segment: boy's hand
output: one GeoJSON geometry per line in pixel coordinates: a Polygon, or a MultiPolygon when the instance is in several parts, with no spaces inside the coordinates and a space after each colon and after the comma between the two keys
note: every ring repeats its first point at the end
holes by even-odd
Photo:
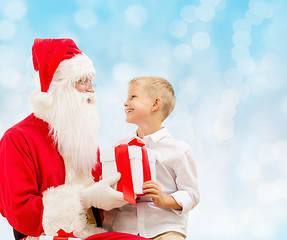
{"type": "Polygon", "coordinates": [[[163,201],[163,197],[161,189],[161,187],[157,182],[153,181],[148,181],[143,184],[143,195],[144,193],[145,197],[149,197],[152,198],[153,201],[156,206],[161,207],[165,207],[162,205],[164,205],[162,201],[163,201]]]}
{"type": "Polygon", "coordinates": [[[145,196],[146,197],[151,197],[154,203],[157,207],[168,208],[181,210],[182,208],[175,200],[171,195],[168,195],[162,194],[161,186],[156,182],[154,181],[148,181],[143,184],[143,193],[145,196]]]}

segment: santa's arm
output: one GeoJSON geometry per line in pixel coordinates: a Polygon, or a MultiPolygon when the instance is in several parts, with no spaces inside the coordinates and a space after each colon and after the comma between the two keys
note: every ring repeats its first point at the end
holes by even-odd
{"type": "Polygon", "coordinates": [[[0,152],[0,158],[1,162],[0,173],[0,206],[1,214],[6,217],[11,226],[23,234],[33,236],[38,236],[43,232],[42,219],[43,207],[41,194],[38,189],[37,177],[35,173],[35,170],[28,155],[29,149],[22,141],[17,140],[23,138],[20,134],[14,137],[7,134],[1,139],[0,152]]]}
{"type": "MultiPolygon", "coordinates": [[[[31,156],[31,147],[27,142],[25,136],[18,132],[14,132],[3,135],[0,146],[0,158],[1,162],[0,173],[0,210],[2,215],[6,217],[11,226],[21,233],[25,235],[36,237],[40,235],[44,232],[48,235],[56,235],[56,232],[61,228],[66,231],[73,230],[77,225],[77,229],[82,229],[85,218],[83,214],[83,208],[79,198],[80,189],[84,189],[79,185],[69,186],[65,185],[61,185],[57,187],[48,189],[42,193],[40,189],[42,183],[42,179],[37,172],[35,162],[38,160],[31,156]],[[82,214],[84,220],[81,218],[82,214]]],[[[58,181],[58,185],[64,183],[58,181]]]]}

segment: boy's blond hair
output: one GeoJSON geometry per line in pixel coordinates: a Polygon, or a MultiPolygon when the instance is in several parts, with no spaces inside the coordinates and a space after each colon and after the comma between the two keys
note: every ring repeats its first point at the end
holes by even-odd
{"type": "Polygon", "coordinates": [[[163,121],[168,117],[173,110],[175,106],[175,95],[174,90],[172,86],[167,80],[160,77],[154,76],[141,76],[143,77],[138,77],[131,80],[130,80],[129,84],[130,88],[132,86],[139,85],[145,88],[145,91],[153,98],[161,97],[162,101],[162,105],[161,109],[163,116],[163,121]]]}

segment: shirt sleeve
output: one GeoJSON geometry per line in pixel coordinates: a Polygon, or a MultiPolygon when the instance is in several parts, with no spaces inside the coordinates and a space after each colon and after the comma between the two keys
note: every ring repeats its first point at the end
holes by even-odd
{"type": "Polygon", "coordinates": [[[199,192],[197,175],[196,164],[194,156],[190,148],[187,146],[184,152],[178,156],[175,164],[174,165],[174,170],[176,177],[175,179],[178,190],[171,195],[180,206],[182,206],[182,210],[172,210],[178,214],[184,214],[191,210],[198,204],[200,196],[199,192]]]}
{"type": "Polygon", "coordinates": [[[39,190],[39,183],[37,179],[36,169],[31,156],[31,150],[28,146],[26,138],[21,133],[13,131],[5,134],[2,139],[0,145],[0,210],[2,215],[6,217],[11,226],[21,233],[31,236],[38,236],[43,232],[42,219],[43,210],[42,195],[39,190]]]}

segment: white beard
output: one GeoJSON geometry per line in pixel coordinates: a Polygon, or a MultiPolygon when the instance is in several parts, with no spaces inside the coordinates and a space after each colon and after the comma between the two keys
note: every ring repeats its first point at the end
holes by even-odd
{"type": "MultiPolygon", "coordinates": [[[[99,123],[96,102],[96,95],[93,93],[88,93],[78,92],[74,87],[50,84],[49,95],[53,96],[49,104],[42,103],[32,96],[31,101],[35,116],[40,118],[48,122],[50,127],[50,132],[59,151],[65,162],[66,172],[66,181],[72,182],[75,177],[90,175],[92,170],[96,165],[97,160],[98,138],[98,131],[99,123]]],[[[33,95],[39,95],[39,92],[33,95]]]]}

